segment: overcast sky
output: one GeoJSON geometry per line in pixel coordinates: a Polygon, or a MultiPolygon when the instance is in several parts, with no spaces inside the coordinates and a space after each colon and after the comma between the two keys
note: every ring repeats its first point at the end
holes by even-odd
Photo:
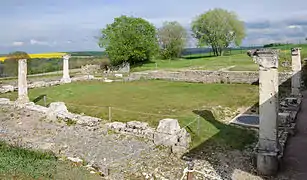
{"type": "Polygon", "coordinates": [[[64,51],[100,50],[94,37],[98,35],[99,29],[103,28],[107,24],[112,23],[114,17],[122,15],[131,15],[144,18],[158,27],[165,21],[171,21],[176,20],[186,27],[190,28],[190,22],[198,15],[212,8],[222,8],[236,12],[240,19],[246,23],[247,32],[247,36],[244,41],[244,45],[259,44],[281,41],[284,42],[304,42],[305,37],[307,37],[307,2],[304,0],[297,0],[292,3],[288,0],[217,0],[210,1],[200,0],[115,0],[55,0],[51,1],[33,0],[2,0],[0,7],[0,53],[5,53],[17,50],[21,50],[31,53],[64,51]]]}

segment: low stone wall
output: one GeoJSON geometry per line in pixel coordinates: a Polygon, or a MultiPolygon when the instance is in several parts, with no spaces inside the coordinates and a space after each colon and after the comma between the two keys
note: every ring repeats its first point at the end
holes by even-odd
{"type": "Polygon", "coordinates": [[[20,107],[39,112],[45,114],[47,118],[53,120],[60,119],[64,121],[64,122],[68,122],[70,120],[75,123],[81,125],[91,127],[98,127],[98,126],[102,120],[98,118],[87,116],[77,114],[69,112],[67,108],[63,102],[54,102],[49,105],[49,107],[46,107],[34,104],[33,102],[20,106],[19,104],[15,104],[15,102],[13,102],[6,98],[0,98],[0,105],[11,105],[13,106],[20,107]]]}
{"type": "MultiPolygon", "coordinates": [[[[29,83],[28,86],[29,89],[37,88],[46,87],[54,86],[64,84],[64,83],[59,80],[54,80],[56,81],[37,81],[29,83]]],[[[2,85],[4,86],[0,86],[0,93],[6,93],[16,91],[18,90],[18,86],[8,85],[2,85]]],[[[89,80],[100,79],[95,77],[91,75],[87,75],[85,76],[79,76],[71,78],[72,83],[73,82],[76,81],[82,81],[89,80]]]]}
{"type": "Polygon", "coordinates": [[[191,135],[187,132],[185,128],[181,128],[179,125],[178,120],[174,119],[161,119],[158,126],[156,129],[148,126],[148,123],[143,122],[133,121],[125,123],[119,122],[114,122],[106,124],[108,129],[113,130],[119,133],[125,133],[139,136],[145,138],[153,140],[154,144],[159,145],[170,147],[173,153],[178,153],[182,154],[188,149],[191,141],[191,135]]]}
{"type": "MultiPolygon", "coordinates": [[[[159,70],[159,71],[136,72],[130,74],[129,78],[126,79],[129,81],[144,79],[156,79],[176,81],[192,82],[203,83],[245,83],[250,84],[257,83],[259,78],[258,72],[252,71],[216,71],[194,70],[188,70],[172,72],[173,71],[164,71],[159,70]]],[[[285,72],[279,74],[279,80],[281,84],[291,77],[291,73],[285,72]]]]}

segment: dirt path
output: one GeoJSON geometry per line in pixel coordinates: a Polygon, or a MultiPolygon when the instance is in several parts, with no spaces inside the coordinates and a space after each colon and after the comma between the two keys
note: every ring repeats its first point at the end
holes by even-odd
{"type": "Polygon", "coordinates": [[[285,174],[289,175],[289,178],[293,180],[306,180],[307,178],[307,91],[303,92],[304,97],[301,105],[301,109],[297,117],[297,130],[296,135],[290,138],[287,144],[286,150],[284,155],[282,171],[281,174],[285,174]]]}

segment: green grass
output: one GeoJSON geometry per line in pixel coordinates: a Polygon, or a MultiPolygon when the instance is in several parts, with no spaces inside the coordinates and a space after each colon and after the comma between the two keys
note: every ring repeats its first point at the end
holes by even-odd
{"type": "MultiPolygon", "coordinates": [[[[167,118],[177,118],[180,122],[182,127],[193,121],[198,115],[193,111],[198,109],[211,111],[213,107],[221,106],[230,108],[234,110],[240,107],[244,107],[252,105],[258,101],[258,87],[245,84],[202,84],[164,81],[147,81],[104,83],[96,81],[91,82],[81,82],[62,85],[48,88],[30,89],[29,94],[31,100],[43,94],[47,95],[48,103],[58,101],[62,101],[66,103],[70,111],[108,119],[109,106],[112,106],[112,120],[125,122],[135,120],[148,122],[152,126],[157,126],[160,119],[167,118]]],[[[193,147],[205,141],[222,132],[231,131],[218,139],[214,142],[225,141],[235,144],[238,142],[243,142],[236,145],[230,145],[236,147],[243,144],[250,138],[247,134],[246,138],[238,134],[236,129],[230,130],[231,129],[228,125],[220,124],[218,120],[224,120],[224,114],[212,111],[215,120],[211,117],[201,117],[199,123],[199,136],[198,133],[198,122],[196,121],[187,128],[193,134],[193,147]]],[[[12,100],[16,99],[17,93],[11,93],[9,94],[3,94],[2,97],[8,97],[12,100]]],[[[240,129],[238,132],[242,133],[240,129]]]]}
{"type": "Polygon", "coordinates": [[[29,180],[30,179],[57,179],[61,180],[86,179],[99,179],[98,175],[94,175],[89,173],[90,172],[81,167],[73,167],[69,162],[58,161],[56,157],[49,153],[42,152],[24,149],[19,147],[15,147],[8,145],[4,142],[0,142],[0,179],[6,180],[11,179],[29,180]]]}
{"type": "Polygon", "coordinates": [[[246,65],[250,71],[250,69],[255,70],[257,70],[257,65],[253,62],[251,58],[244,54],[237,54],[229,56],[211,57],[202,57],[198,58],[198,57],[194,58],[193,56],[189,59],[183,59],[185,58],[174,60],[156,60],[138,67],[134,67],[131,71],[141,71],[148,70],[163,69],[168,70],[186,68],[190,68],[202,70],[218,70],[222,68],[226,68],[232,66],[240,66],[240,71],[245,71],[245,69],[246,65]]]}
{"type": "MultiPolygon", "coordinates": [[[[179,59],[175,60],[164,60],[156,59],[151,62],[138,66],[132,68],[132,71],[136,71],[155,70],[159,69],[166,70],[190,69],[207,70],[217,70],[225,68],[230,68],[227,70],[234,71],[258,71],[258,65],[253,62],[251,58],[246,55],[246,50],[232,50],[231,53],[223,56],[215,57],[211,57],[210,53],[196,54],[186,55],[179,59]]],[[[302,47],[301,54],[302,59],[307,58],[307,44],[289,44],[291,45],[286,45],[274,47],[273,48],[281,50],[279,55],[280,59],[280,63],[284,61],[289,61],[291,64],[291,54],[290,50],[294,47],[302,47]]],[[[279,71],[289,71],[291,67],[282,67],[280,64],[279,71]]]]}

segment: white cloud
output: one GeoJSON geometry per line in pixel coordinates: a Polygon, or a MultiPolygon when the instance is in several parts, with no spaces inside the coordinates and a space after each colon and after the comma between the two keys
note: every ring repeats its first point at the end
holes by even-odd
{"type": "Polygon", "coordinates": [[[31,39],[30,42],[31,45],[49,45],[49,43],[45,41],[40,41],[33,39],[31,39]]]}
{"type": "Polygon", "coordinates": [[[11,44],[14,46],[23,46],[24,44],[24,42],[20,41],[16,41],[11,44]]]}

